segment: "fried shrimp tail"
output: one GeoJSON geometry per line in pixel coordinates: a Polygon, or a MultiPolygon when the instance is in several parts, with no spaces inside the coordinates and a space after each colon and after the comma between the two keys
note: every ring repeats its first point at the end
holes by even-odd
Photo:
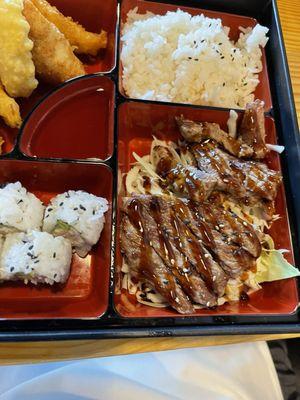
{"type": "Polygon", "coordinates": [[[32,59],[31,51],[33,46],[32,41],[28,38],[29,26],[22,13],[23,7],[23,0],[0,0],[0,76],[3,86],[10,97],[28,97],[36,87],[38,83],[35,77],[35,69],[32,59]]]}
{"type": "MultiPolygon", "coordinates": [[[[0,115],[4,120],[6,124],[12,128],[19,128],[22,122],[22,119],[21,119],[19,107],[15,100],[7,95],[3,88],[3,87],[0,82],[0,115]]],[[[0,149],[3,142],[3,140],[1,136],[0,139],[0,149]]],[[[1,154],[1,149],[0,152],[1,154]]]]}
{"type": "Polygon", "coordinates": [[[65,17],[56,7],[52,6],[45,0],[32,0],[33,4],[37,7],[40,12],[47,20],[51,22],[62,32],[73,47],[75,52],[79,54],[81,53],[84,54],[96,55],[101,48],[106,48],[107,44],[107,33],[103,30],[99,34],[86,31],[79,23],[73,21],[71,17],[65,17]]]}
{"type": "Polygon", "coordinates": [[[50,83],[54,84],[58,84],[80,75],[84,75],[85,73],[84,67],[77,57],[73,53],[72,47],[68,41],[55,25],[46,19],[34,5],[30,0],[24,0],[24,14],[30,26],[30,31],[29,35],[34,44],[32,52],[34,62],[37,72],[41,78],[50,83]]]}

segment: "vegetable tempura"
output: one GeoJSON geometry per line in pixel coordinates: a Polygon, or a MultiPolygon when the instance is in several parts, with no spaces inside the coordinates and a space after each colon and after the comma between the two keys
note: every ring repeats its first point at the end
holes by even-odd
{"type": "MultiPolygon", "coordinates": [[[[0,115],[4,120],[6,124],[12,128],[19,128],[22,122],[21,116],[20,115],[19,106],[14,99],[8,96],[0,83],[0,115]]],[[[3,140],[0,136],[0,148],[2,144],[3,140]]]]}
{"type": "Polygon", "coordinates": [[[31,51],[33,46],[32,41],[28,38],[29,26],[22,13],[23,7],[23,0],[0,0],[0,77],[3,85],[10,96],[15,97],[28,97],[36,87],[38,83],[35,77],[35,68],[32,59],[31,51]]]}

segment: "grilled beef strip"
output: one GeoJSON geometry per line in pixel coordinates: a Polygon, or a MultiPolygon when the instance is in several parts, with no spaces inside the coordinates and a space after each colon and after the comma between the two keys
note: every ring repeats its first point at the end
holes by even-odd
{"type": "Polygon", "coordinates": [[[202,171],[192,165],[184,165],[178,162],[167,148],[163,146],[155,146],[153,150],[153,157],[154,159],[156,172],[165,179],[172,192],[178,193],[199,202],[207,199],[216,188],[217,180],[217,175],[202,171]]]}
{"type": "Polygon", "coordinates": [[[253,155],[254,150],[247,143],[243,143],[242,140],[232,138],[229,134],[222,130],[218,124],[214,123],[205,122],[201,123],[197,123],[193,121],[186,119],[182,116],[175,118],[181,134],[186,141],[190,143],[201,143],[208,139],[212,139],[219,144],[226,150],[231,154],[237,157],[244,158],[246,157],[249,158],[253,155]]]}
{"type": "Polygon", "coordinates": [[[260,100],[257,100],[253,102],[246,105],[246,107],[241,124],[238,131],[239,133],[239,137],[242,141],[254,149],[253,158],[258,159],[262,159],[267,155],[268,150],[265,144],[265,132],[264,109],[264,102],[260,100]]]}
{"type": "Polygon", "coordinates": [[[235,197],[250,201],[253,197],[255,201],[262,200],[274,201],[277,194],[278,187],[282,180],[280,172],[269,169],[267,165],[257,162],[240,160],[219,149],[215,142],[210,141],[205,143],[197,144],[189,146],[197,162],[199,169],[208,173],[210,172],[218,175],[218,189],[231,194],[235,197]]]}
{"type": "Polygon", "coordinates": [[[189,148],[197,162],[197,165],[200,170],[212,175],[217,181],[216,190],[229,193],[238,198],[243,199],[247,197],[247,192],[245,187],[241,184],[240,177],[232,173],[230,162],[230,156],[217,147],[217,142],[210,141],[203,143],[190,145],[189,148]]]}
{"type": "Polygon", "coordinates": [[[185,233],[181,235],[181,240],[184,251],[189,260],[195,265],[202,265],[204,261],[206,267],[211,274],[212,286],[215,292],[220,297],[224,294],[226,285],[229,278],[221,267],[213,258],[209,250],[208,249],[212,247],[212,240],[206,235],[209,235],[200,224],[196,222],[187,203],[178,199],[174,201],[172,206],[177,218],[181,222],[177,224],[181,226],[185,233]],[[201,259],[199,264],[199,257],[197,257],[197,253],[201,255],[201,259]]]}
{"type": "Polygon", "coordinates": [[[149,243],[143,232],[141,232],[142,224],[140,217],[138,221],[132,213],[131,220],[127,214],[123,214],[121,222],[121,232],[120,236],[121,244],[121,251],[128,265],[137,278],[153,286],[157,292],[162,295],[171,306],[180,313],[185,314],[192,313],[194,308],[191,302],[177,282],[170,269],[165,264],[149,243]]]}
{"type": "Polygon", "coordinates": [[[215,204],[212,210],[211,203],[202,203],[199,207],[202,216],[207,220],[212,221],[213,225],[215,222],[215,229],[221,233],[226,238],[229,243],[233,243],[240,246],[255,258],[259,257],[261,253],[261,245],[256,233],[252,225],[243,220],[232,212],[216,205],[215,204]]]}
{"type": "Polygon", "coordinates": [[[222,234],[213,213],[217,205],[209,203],[206,207],[211,208],[212,212],[210,213],[204,213],[201,205],[188,201],[187,206],[183,208],[186,223],[197,237],[201,240],[206,248],[211,252],[218,263],[222,268],[230,277],[235,278],[239,276],[244,270],[255,268],[255,258],[248,252],[239,245],[234,243],[226,234],[222,234]]]}
{"type": "Polygon", "coordinates": [[[200,275],[186,257],[180,250],[179,246],[180,242],[179,234],[176,230],[176,224],[172,218],[170,207],[166,206],[160,197],[150,196],[137,196],[124,208],[126,213],[130,216],[130,208],[133,200],[136,203],[135,207],[139,210],[139,215],[143,224],[144,234],[151,239],[149,243],[150,245],[160,257],[166,266],[171,270],[173,275],[184,291],[193,301],[207,307],[211,307],[216,305],[216,296],[207,288],[206,284],[200,275]],[[164,211],[160,210],[160,207],[164,207],[164,211]]]}

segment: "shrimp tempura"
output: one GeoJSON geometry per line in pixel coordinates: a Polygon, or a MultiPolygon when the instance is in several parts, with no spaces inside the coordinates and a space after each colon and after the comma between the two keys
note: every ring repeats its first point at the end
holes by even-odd
{"type": "Polygon", "coordinates": [[[72,18],[64,16],[56,7],[52,6],[45,0],[31,0],[41,13],[44,17],[54,24],[65,36],[70,43],[74,48],[75,53],[80,53],[85,54],[96,55],[101,48],[106,48],[107,44],[107,33],[103,30],[98,34],[86,31],[81,25],[72,20],[72,18]]]}
{"type": "Polygon", "coordinates": [[[32,59],[31,51],[33,46],[32,42],[28,37],[29,29],[29,25],[22,14],[23,6],[23,0],[0,0],[0,78],[7,93],[12,97],[28,97],[36,87],[38,83],[35,77],[35,68],[32,59]]]}
{"type": "Polygon", "coordinates": [[[54,24],[47,20],[33,4],[30,0],[24,0],[24,14],[30,26],[30,37],[34,43],[32,54],[37,73],[46,81],[54,84],[58,84],[75,77],[79,75],[84,75],[85,71],[83,66],[79,59],[74,54],[71,45],[62,33],[58,30],[54,24]]]}

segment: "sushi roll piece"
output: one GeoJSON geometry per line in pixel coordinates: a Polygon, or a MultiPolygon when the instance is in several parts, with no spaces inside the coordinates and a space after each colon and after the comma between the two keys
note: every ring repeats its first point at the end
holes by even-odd
{"type": "Polygon", "coordinates": [[[46,283],[51,285],[55,283],[65,283],[69,276],[72,253],[72,249],[70,241],[62,237],[55,237],[45,232],[33,231],[27,234],[25,233],[18,233],[8,234],[5,239],[2,248],[0,263],[0,281],[12,281],[21,280],[26,283],[30,282],[34,284],[46,283]]]}
{"type": "Polygon", "coordinates": [[[33,230],[41,230],[43,218],[45,208],[40,200],[33,194],[29,192],[22,186],[20,182],[13,183],[9,183],[0,188],[0,235],[22,231],[25,232],[33,230]]]}
{"type": "Polygon", "coordinates": [[[75,252],[81,257],[85,257],[91,249],[93,245],[97,243],[100,237],[105,221],[104,213],[108,210],[108,203],[106,199],[88,193],[84,191],[75,191],[71,190],[53,198],[46,209],[43,224],[43,230],[50,233],[55,236],[62,236],[70,240],[75,252]]]}

